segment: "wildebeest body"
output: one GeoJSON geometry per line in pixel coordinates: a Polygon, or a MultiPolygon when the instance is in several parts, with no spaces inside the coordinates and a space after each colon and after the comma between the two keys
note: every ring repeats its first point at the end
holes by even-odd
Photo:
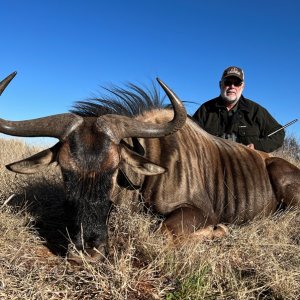
{"type": "Polygon", "coordinates": [[[189,118],[184,127],[173,135],[157,139],[138,139],[145,150],[145,156],[151,161],[167,169],[167,173],[140,179],[143,183],[141,189],[144,202],[155,209],[158,213],[166,215],[181,207],[196,207],[208,215],[213,216],[216,223],[242,223],[252,219],[260,213],[271,213],[276,209],[277,204],[265,165],[265,161],[258,153],[242,145],[234,143],[209,135],[189,118]]]}
{"type": "MultiPolygon", "coordinates": [[[[121,190],[132,189],[132,200],[137,197],[157,213],[165,216],[162,229],[175,237],[187,234],[212,237],[222,235],[225,229],[218,223],[234,223],[239,224],[252,220],[255,216],[273,213],[281,202],[297,206],[300,204],[299,169],[286,161],[249,149],[245,146],[209,135],[192,120],[186,117],[185,109],[179,99],[167,86],[159,82],[172,102],[173,110],[163,107],[156,90],[150,95],[138,87],[131,85],[130,90],[118,89],[112,90],[112,94],[117,96],[117,100],[106,98],[80,103],[73,109],[72,114],[55,115],[33,120],[14,122],[0,119],[0,132],[11,135],[22,136],[47,136],[59,138],[59,142],[54,146],[28,158],[7,166],[9,170],[22,173],[33,173],[54,162],[58,163],[61,169],[66,193],[65,210],[68,215],[71,238],[77,248],[94,257],[104,253],[107,242],[107,221],[112,202],[117,203],[123,200],[121,190]]],[[[7,85],[5,81],[0,86],[0,90],[7,85]]]]}

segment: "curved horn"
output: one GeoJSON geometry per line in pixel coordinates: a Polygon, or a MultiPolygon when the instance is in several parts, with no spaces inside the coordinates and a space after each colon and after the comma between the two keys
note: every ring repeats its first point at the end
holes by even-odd
{"type": "Polygon", "coordinates": [[[60,140],[64,140],[76,127],[80,125],[83,121],[82,117],[69,113],[64,114],[60,114],[36,119],[21,121],[11,121],[0,119],[0,132],[8,135],[26,137],[52,137],[57,138],[60,140]]]}
{"type": "MultiPolygon", "coordinates": [[[[62,140],[80,124],[84,121],[80,116],[68,113],[66,114],[62,114],[54,115],[42,118],[35,119],[22,121],[11,121],[0,119],[0,132],[5,134],[14,136],[31,137],[53,137],[62,140]]],[[[10,82],[15,76],[18,72],[13,72],[3,80],[0,83],[0,96],[10,82]]]]}
{"type": "Polygon", "coordinates": [[[17,72],[14,72],[12,73],[3,80],[0,83],[0,97],[1,95],[12,79],[16,76],[17,72]]]}
{"type": "Polygon", "coordinates": [[[168,123],[158,124],[147,122],[138,121],[138,120],[124,116],[114,115],[105,115],[98,118],[97,123],[98,128],[100,129],[107,126],[107,122],[109,122],[111,126],[106,130],[113,132],[112,134],[114,137],[117,144],[121,139],[131,137],[152,138],[161,137],[175,133],[178,130],[184,125],[187,117],[187,113],[181,101],[175,93],[164,83],[157,77],[157,80],[166,93],[170,100],[172,104],[174,111],[174,116],[172,120],[168,123]]]}

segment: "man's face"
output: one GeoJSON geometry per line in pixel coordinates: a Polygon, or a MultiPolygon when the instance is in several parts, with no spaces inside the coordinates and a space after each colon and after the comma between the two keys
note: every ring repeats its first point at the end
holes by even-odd
{"type": "Polygon", "coordinates": [[[242,81],[238,78],[234,76],[230,76],[220,81],[220,85],[221,95],[224,100],[231,103],[237,102],[241,96],[242,93],[244,88],[244,81],[242,81]]]}

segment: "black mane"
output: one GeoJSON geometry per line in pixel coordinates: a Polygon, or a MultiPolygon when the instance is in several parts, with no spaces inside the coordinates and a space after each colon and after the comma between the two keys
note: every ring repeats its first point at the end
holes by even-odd
{"type": "Polygon", "coordinates": [[[166,96],[161,97],[159,88],[153,81],[151,90],[148,88],[144,89],[134,84],[130,83],[126,84],[125,88],[114,86],[111,88],[102,87],[109,94],[99,97],[101,98],[91,98],[87,100],[76,102],[71,112],[84,117],[91,116],[100,116],[106,114],[115,114],[128,116],[130,117],[138,115],[156,108],[165,108],[168,106],[163,103],[166,96]]]}

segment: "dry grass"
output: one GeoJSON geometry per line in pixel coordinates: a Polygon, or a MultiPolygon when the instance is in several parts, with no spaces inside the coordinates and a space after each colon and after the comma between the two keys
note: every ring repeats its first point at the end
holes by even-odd
{"type": "Polygon", "coordinates": [[[53,166],[37,176],[16,175],[5,170],[4,165],[36,151],[23,143],[12,140],[0,140],[1,169],[0,222],[0,299],[117,299],[164,299],[168,300],[191,299],[299,299],[300,277],[300,223],[299,212],[289,211],[267,218],[256,220],[242,227],[230,227],[230,236],[221,240],[209,241],[199,244],[192,241],[175,250],[169,246],[156,229],[160,220],[153,216],[145,215],[137,204],[135,209],[124,205],[116,207],[111,216],[110,223],[110,248],[107,260],[103,263],[91,265],[86,262],[80,267],[70,266],[64,258],[67,243],[63,235],[65,222],[61,206],[63,195],[59,170],[53,166]]]}

